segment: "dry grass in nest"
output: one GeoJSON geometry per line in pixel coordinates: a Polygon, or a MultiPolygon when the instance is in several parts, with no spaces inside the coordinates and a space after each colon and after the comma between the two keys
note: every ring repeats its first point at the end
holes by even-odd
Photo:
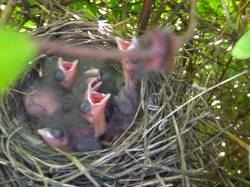
{"type": "MultiPolygon", "coordinates": [[[[198,91],[181,79],[183,70],[179,68],[176,73],[168,74],[156,74],[152,75],[142,82],[141,100],[136,119],[130,130],[115,141],[109,149],[92,152],[80,152],[71,154],[52,149],[42,142],[38,135],[24,119],[21,110],[21,98],[24,93],[19,91],[24,83],[38,77],[36,68],[41,64],[42,55],[34,62],[38,62],[22,79],[14,89],[10,89],[1,104],[1,118],[0,125],[1,129],[0,140],[0,165],[1,171],[0,176],[1,186],[126,186],[210,186],[215,183],[214,176],[217,166],[211,154],[220,140],[220,134],[211,132],[209,142],[200,131],[202,126],[206,128],[207,124],[205,119],[209,116],[213,119],[208,106],[202,96],[189,102],[191,96],[198,91]]],[[[45,37],[51,40],[55,39],[79,45],[100,46],[105,48],[113,46],[114,42],[111,37],[106,37],[98,33],[95,23],[77,21],[62,22],[56,23],[36,32],[35,37],[45,37]]]]}

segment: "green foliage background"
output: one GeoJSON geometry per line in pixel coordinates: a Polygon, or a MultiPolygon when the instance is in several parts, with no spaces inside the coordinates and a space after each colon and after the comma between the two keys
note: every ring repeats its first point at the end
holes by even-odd
{"type": "MultiPolygon", "coordinates": [[[[197,87],[197,94],[203,89],[210,87],[245,70],[250,70],[249,59],[239,60],[232,56],[232,48],[242,35],[248,31],[250,27],[249,21],[250,3],[248,0],[207,0],[207,1],[197,1],[198,24],[193,39],[178,53],[176,68],[183,68],[183,79],[197,87]]],[[[26,1],[16,1],[14,8],[9,17],[6,27],[20,32],[31,33],[37,29],[52,23],[65,16],[60,10],[67,10],[66,13],[75,17],[74,13],[78,13],[84,17],[93,20],[106,20],[113,25],[116,33],[125,38],[129,38],[133,35],[137,35],[138,31],[138,23],[142,8],[143,0],[120,1],[112,0],[89,0],[81,2],[76,0],[49,1],[42,1],[28,0],[26,1]]],[[[206,95],[206,101],[211,107],[212,112],[216,115],[221,124],[236,136],[246,143],[250,144],[250,77],[249,73],[214,90],[206,95]]],[[[160,27],[164,30],[170,30],[178,35],[185,31],[189,23],[189,4],[183,1],[154,0],[153,5],[147,29],[155,27],[160,27]]],[[[234,181],[237,186],[246,186],[249,184],[248,153],[233,142],[225,138],[225,144],[219,145],[215,151],[215,159],[221,159],[221,167],[234,181]],[[225,153],[225,156],[220,156],[220,153],[225,153]]],[[[209,138],[212,130],[200,127],[202,138],[209,138]]],[[[0,1],[1,15],[8,1],[0,1]]],[[[243,43],[243,47],[250,51],[250,44],[243,43]]],[[[240,44],[236,55],[244,51],[241,50],[242,45],[240,44]]],[[[0,55],[1,65],[2,69],[4,61],[0,55]]],[[[249,58],[249,53],[244,56],[249,58]]],[[[5,77],[1,75],[0,80],[5,77]]]]}
{"type": "Polygon", "coordinates": [[[32,41],[28,37],[9,31],[10,30],[1,29],[0,32],[0,61],[1,59],[0,72],[1,76],[0,83],[0,92],[4,92],[17,76],[24,71],[25,67],[27,68],[28,63],[26,62],[33,57],[34,57],[36,49],[32,41]]]}

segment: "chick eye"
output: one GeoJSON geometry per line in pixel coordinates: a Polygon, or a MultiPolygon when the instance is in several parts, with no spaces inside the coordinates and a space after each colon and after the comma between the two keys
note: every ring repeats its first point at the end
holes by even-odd
{"type": "Polygon", "coordinates": [[[55,78],[57,81],[63,81],[65,78],[64,72],[61,70],[59,69],[56,71],[55,78]]]}
{"type": "Polygon", "coordinates": [[[81,105],[80,109],[84,114],[88,113],[91,109],[90,104],[88,100],[84,100],[81,105]]]}
{"type": "Polygon", "coordinates": [[[51,132],[52,136],[56,138],[60,138],[64,136],[64,132],[60,129],[52,129],[51,132]]]}

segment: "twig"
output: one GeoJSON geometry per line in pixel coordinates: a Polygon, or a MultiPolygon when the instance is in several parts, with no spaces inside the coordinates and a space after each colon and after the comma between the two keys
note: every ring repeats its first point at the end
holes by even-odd
{"type": "Polygon", "coordinates": [[[6,25],[8,22],[10,18],[13,11],[14,10],[17,3],[17,1],[15,0],[9,0],[9,1],[4,10],[2,13],[1,19],[0,21],[0,25],[6,25]]]}
{"type": "Polygon", "coordinates": [[[221,0],[221,3],[224,10],[224,14],[226,18],[227,22],[230,28],[231,27],[233,30],[234,28],[234,26],[230,17],[227,5],[225,1],[223,0],[221,0]]]}
{"type": "MultiPolygon", "coordinates": [[[[247,151],[249,151],[249,145],[242,140],[240,139],[232,133],[226,130],[224,130],[224,134],[232,141],[238,144],[239,146],[247,151]]],[[[205,120],[208,122],[209,126],[217,131],[219,131],[223,130],[222,128],[217,125],[215,124],[217,123],[215,123],[209,119],[205,120]]]]}
{"type": "Polygon", "coordinates": [[[222,85],[235,79],[240,76],[244,75],[244,74],[248,73],[247,69],[246,71],[244,71],[228,79],[226,79],[226,80],[219,83],[203,91],[195,96],[178,107],[161,120],[160,120],[150,128],[147,130],[143,136],[146,136],[152,129],[156,127],[160,124],[164,122],[168,118],[180,110],[185,106],[193,101],[198,98],[212,90],[222,85]]]}
{"type": "MultiPolygon", "coordinates": [[[[232,59],[232,57],[230,57],[230,58],[225,65],[225,67],[221,68],[220,69],[220,73],[221,71],[220,77],[216,80],[219,80],[217,82],[223,81],[222,80],[226,74],[228,70],[230,65],[231,65],[232,59]]],[[[208,99],[209,101],[210,99],[213,95],[216,90],[212,90],[214,91],[210,92],[210,96],[209,94],[208,99]]]]}
{"type": "Polygon", "coordinates": [[[60,42],[55,42],[40,40],[37,44],[39,50],[42,51],[49,53],[53,53],[54,54],[72,56],[78,58],[85,58],[99,60],[107,60],[114,59],[127,58],[134,59],[132,58],[147,59],[152,58],[152,56],[156,56],[157,54],[151,50],[141,51],[134,51],[128,52],[124,51],[99,49],[87,47],[78,47],[60,42]]]}
{"type": "Polygon", "coordinates": [[[72,3],[80,2],[83,0],[61,0],[61,4],[65,6],[66,6],[72,3]]]}
{"type": "Polygon", "coordinates": [[[87,169],[77,158],[66,152],[62,151],[58,149],[56,149],[58,152],[65,156],[71,161],[73,162],[71,163],[74,163],[76,167],[80,170],[80,173],[84,174],[95,187],[100,187],[100,186],[97,182],[91,175],[87,169]]]}
{"type": "Polygon", "coordinates": [[[181,9],[184,9],[184,7],[186,0],[183,0],[183,1],[178,4],[178,5],[174,10],[168,17],[164,24],[164,28],[168,29],[166,28],[168,28],[168,24],[170,24],[174,17],[175,16],[176,16],[178,12],[180,12],[181,9]]]}
{"type": "Polygon", "coordinates": [[[192,37],[194,33],[194,30],[197,24],[197,20],[196,7],[196,0],[191,0],[190,3],[191,1],[190,16],[190,22],[188,28],[185,32],[180,38],[179,42],[181,43],[177,44],[177,49],[178,49],[185,43],[189,41],[192,37]]]}
{"type": "MultiPolygon", "coordinates": [[[[174,115],[172,115],[172,119],[173,123],[176,133],[177,140],[179,147],[180,152],[181,168],[183,171],[187,171],[187,166],[184,154],[185,153],[184,149],[185,150],[184,146],[185,146],[181,136],[180,134],[180,130],[178,126],[177,122],[174,115]]],[[[182,181],[182,185],[183,187],[185,186],[190,187],[190,182],[188,176],[183,176],[182,181]]],[[[168,104],[168,108],[171,109],[170,104],[168,104]]]]}
{"type": "Polygon", "coordinates": [[[145,34],[145,33],[148,23],[150,16],[150,15],[152,8],[152,0],[144,0],[143,5],[142,11],[141,12],[139,21],[138,26],[138,31],[139,29],[138,34],[139,36],[145,34]]]}
{"type": "Polygon", "coordinates": [[[237,11],[237,16],[240,16],[241,13],[249,3],[250,1],[250,0],[247,0],[243,6],[241,7],[240,8],[238,12],[237,11]]]}

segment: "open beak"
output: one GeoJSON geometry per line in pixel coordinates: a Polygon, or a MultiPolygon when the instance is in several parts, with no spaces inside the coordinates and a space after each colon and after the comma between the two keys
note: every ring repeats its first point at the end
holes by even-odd
{"type": "Polygon", "coordinates": [[[130,51],[134,49],[138,48],[139,44],[137,39],[136,37],[132,37],[132,40],[131,41],[127,41],[121,38],[117,37],[115,39],[119,50],[126,51],[130,51]]]}
{"type": "Polygon", "coordinates": [[[84,72],[84,74],[90,77],[96,77],[100,78],[100,73],[99,69],[95,68],[91,68],[93,69],[90,69],[84,72]]]}
{"type": "Polygon", "coordinates": [[[72,62],[65,61],[60,57],[58,60],[57,64],[58,66],[58,70],[56,74],[56,80],[58,80],[64,88],[69,88],[73,83],[76,77],[77,71],[78,60],[76,60],[72,62]]]}
{"type": "Polygon", "coordinates": [[[81,109],[84,117],[94,128],[95,132],[95,136],[98,137],[102,135],[106,132],[107,127],[106,126],[105,115],[105,111],[106,105],[111,95],[112,94],[107,94],[101,93],[97,91],[100,86],[102,82],[97,78],[90,78],[88,82],[88,88],[86,97],[87,101],[88,102],[83,102],[81,109]],[[88,107],[84,106],[82,106],[86,104],[90,105],[88,107]]]}
{"type": "MultiPolygon", "coordinates": [[[[135,71],[141,71],[140,67],[138,67],[139,63],[138,65],[137,61],[132,61],[131,59],[127,58],[122,58],[121,61],[125,83],[125,88],[129,94],[130,93],[132,92],[133,83],[135,79],[137,72],[135,71]]],[[[127,41],[118,37],[116,37],[116,41],[118,49],[122,51],[130,51],[138,49],[139,45],[138,41],[136,37],[132,37],[132,39],[131,41],[127,41]]],[[[140,74],[140,72],[137,73],[140,74]]]]}

